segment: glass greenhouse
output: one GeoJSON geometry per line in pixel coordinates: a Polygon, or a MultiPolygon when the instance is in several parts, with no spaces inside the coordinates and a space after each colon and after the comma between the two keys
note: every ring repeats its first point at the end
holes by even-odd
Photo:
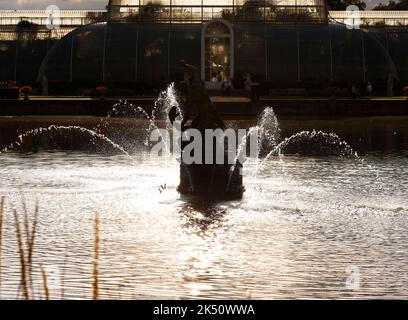
{"type": "Polygon", "coordinates": [[[327,88],[331,84],[345,85],[370,81],[383,87],[391,74],[402,86],[408,83],[408,27],[352,29],[343,24],[329,21],[325,1],[321,0],[277,0],[273,1],[253,0],[246,1],[238,0],[111,0],[108,7],[109,17],[107,21],[87,25],[74,30],[55,43],[45,43],[24,33],[16,40],[0,39],[0,79],[35,82],[47,77],[51,87],[66,86],[77,88],[90,88],[102,83],[139,90],[147,88],[158,88],[171,81],[181,80],[184,74],[179,61],[184,60],[200,69],[202,78],[208,88],[219,88],[224,80],[231,79],[237,87],[245,75],[250,73],[253,80],[261,83],[263,88],[299,87],[309,89],[327,88]]]}

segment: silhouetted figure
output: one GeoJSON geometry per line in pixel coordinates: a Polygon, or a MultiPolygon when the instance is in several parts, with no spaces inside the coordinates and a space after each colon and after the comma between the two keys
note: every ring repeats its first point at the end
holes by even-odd
{"type": "Polygon", "coordinates": [[[183,61],[181,62],[185,69],[184,79],[185,95],[185,102],[183,106],[184,112],[182,127],[183,128],[189,120],[192,120],[192,125],[190,126],[198,129],[225,128],[225,124],[219,116],[207,92],[206,91],[203,83],[199,77],[197,68],[183,61]],[[196,117],[192,118],[193,114],[196,117]]]}
{"type": "Polygon", "coordinates": [[[231,94],[232,84],[230,80],[229,79],[225,81],[224,80],[223,84],[225,95],[226,96],[228,97],[232,95],[231,94]]]}
{"type": "Polygon", "coordinates": [[[252,98],[252,87],[253,81],[252,83],[251,75],[248,73],[245,80],[245,89],[247,93],[248,97],[252,98]]]}
{"type": "Polygon", "coordinates": [[[373,93],[373,87],[371,83],[369,81],[367,84],[366,90],[367,96],[371,97],[373,93]]]}
{"type": "Polygon", "coordinates": [[[358,91],[357,87],[355,83],[353,83],[351,88],[352,98],[355,99],[357,98],[358,91]]]}

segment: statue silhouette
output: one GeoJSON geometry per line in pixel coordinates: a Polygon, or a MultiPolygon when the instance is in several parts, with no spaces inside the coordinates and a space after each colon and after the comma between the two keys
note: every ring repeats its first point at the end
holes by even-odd
{"type": "Polygon", "coordinates": [[[198,71],[196,67],[189,64],[182,60],[181,63],[184,68],[184,80],[182,84],[182,90],[184,97],[184,102],[182,106],[184,113],[182,124],[182,128],[185,127],[188,121],[192,119],[191,127],[199,129],[213,129],[218,128],[225,129],[225,125],[215,108],[209,96],[201,79],[200,79],[198,71]]]}

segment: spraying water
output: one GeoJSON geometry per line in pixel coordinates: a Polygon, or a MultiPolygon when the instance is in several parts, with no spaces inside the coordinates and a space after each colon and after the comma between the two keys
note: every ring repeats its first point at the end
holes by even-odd
{"type": "Polygon", "coordinates": [[[0,149],[0,153],[7,152],[15,149],[21,146],[28,137],[32,137],[40,135],[46,133],[50,135],[54,133],[61,134],[66,134],[74,131],[79,132],[86,135],[90,137],[90,141],[95,145],[98,141],[106,143],[115,149],[128,156],[130,156],[129,153],[120,146],[107,137],[90,129],[78,126],[62,126],[52,125],[48,127],[43,127],[30,130],[24,133],[19,135],[17,140],[1,150],[0,149]]]}
{"type": "MultiPolygon", "coordinates": [[[[252,175],[256,175],[270,158],[284,154],[319,155],[345,157],[359,159],[358,155],[346,142],[341,140],[336,134],[319,131],[301,131],[281,140],[281,131],[278,120],[272,107],[266,107],[260,115],[256,125],[250,128],[237,147],[235,158],[229,173],[228,185],[230,184],[233,174],[237,167],[238,162],[243,160],[248,151],[248,138],[252,139],[251,144],[256,141],[255,152],[251,151],[251,158],[255,158],[256,166],[252,175]]],[[[135,105],[125,100],[121,100],[114,104],[107,117],[141,117],[149,122],[145,134],[144,145],[151,146],[150,137],[153,130],[159,129],[158,121],[164,121],[168,134],[162,135],[160,130],[157,130],[164,145],[166,157],[171,154],[171,139],[169,140],[173,128],[168,118],[169,112],[174,106],[182,119],[183,113],[179,103],[180,99],[173,82],[166,89],[161,92],[155,102],[150,113],[140,106],[135,105]]],[[[0,151],[5,152],[20,147],[27,138],[45,133],[49,134],[56,133],[62,134],[75,131],[88,136],[90,141],[95,145],[101,142],[106,143],[123,154],[130,155],[124,148],[99,132],[85,128],[78,126],[62,126],[52,125],[46,128],[32,129],[18,136],[18,140],[0,151]]]]}
{"type": "Polygon", "coordinates": [[[235,164],[231,169],[230,178],[236,167],[236,162],[243,157],[243,153],[247,152],[247,147],[248,137],[257,136],[257,146],[255,154],[251,153],[251,158],[255,158],[256,162],[256,166],[252,175],[256,175],[263,168],[265,164],[271,157],[286,154],[317,155],[332,156],[351,158],[361,160],[351,146],[334,133],[328,133],[314,130],[310,131],[302,131],[294,134],[281,140],[281,130],[279,126],[279,122],[272,107],[266,107],[260,115],[256,126],[250,127],[246,135],[237,149],[236,157],[234,162],[235,164]]]}
{"type": "Polygon", "coordinates": [[[279,123],[277,118],[272,107],[266,107],[261,114],[258,120],[257,128],[258,130],[258,149],[260,155],[265,155],[276,146],[280,137],[280,132],[279,123]]]}

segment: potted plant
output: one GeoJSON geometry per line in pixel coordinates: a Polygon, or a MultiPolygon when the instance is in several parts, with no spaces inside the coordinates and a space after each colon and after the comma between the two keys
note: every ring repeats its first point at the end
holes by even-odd
{"type": "Polygon", "coordinates": [[[30,86],[24,86],[20,88],[20,92],[24,94],[24,101],[28,101],[29,99],[29,95],[32,91],[32,87],[30,86]]]}
{"type": "Polygon", "coordinates": [[[19,95],[20,95],[19,89],[16,85],[16,82],[12,80],[6,80],[8,81],[4,81],[0,82],[0,98],[3,99],[19,99],[19,95]]]}
{"type": "Polygon", "coordinates": [[[100,98],[100,99],[104,99],[105,97],[105,95],[108,91],[108,87],[104,86],[99,86],[95,88],[97,89],[96,90],[100,98]]]}
{"type": "Polygon", "coordinates": [[[334,98],[336,94],[337,92],[338,94],[339,88],[337,86],[331,85],[327,88],[327,91],[331,98],[334,98]]]}
{"type": "Polygon", "coordinates": [[[403,88],[403,89],[405,96],[408,96],[408,85],[403,88]]]}

